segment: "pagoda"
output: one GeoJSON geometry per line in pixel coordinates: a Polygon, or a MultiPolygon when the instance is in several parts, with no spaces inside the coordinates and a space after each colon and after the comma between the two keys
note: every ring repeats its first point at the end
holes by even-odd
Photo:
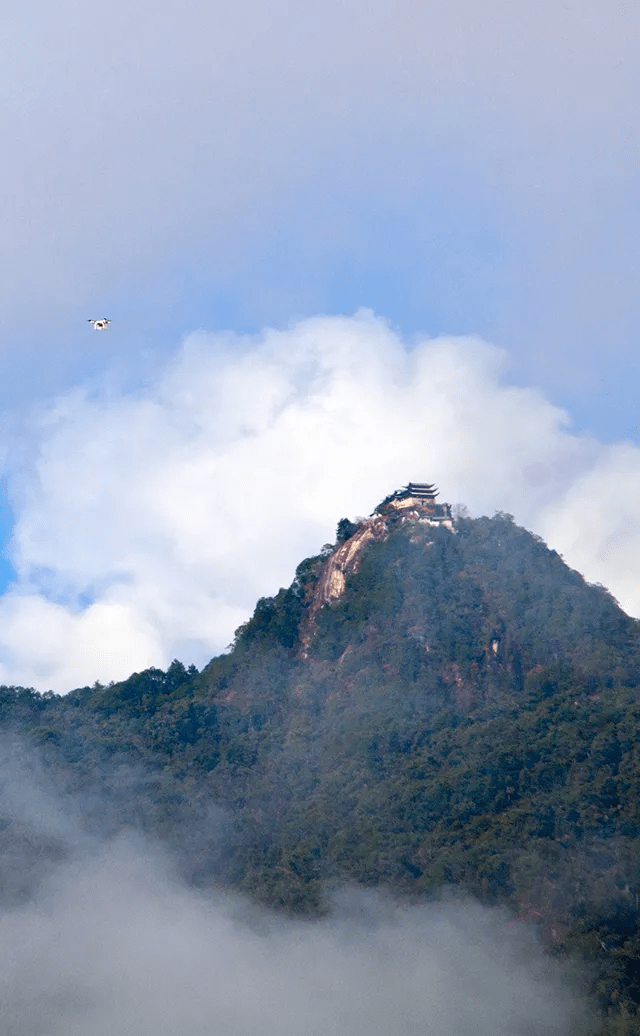
{"type": "Polygon", "coordinates": [[[407,486],[400,490],[398,495],[401,497],[413,497],[430,503],[435,504],[435,499],[439,492],[435,484],[423,483],[416,483],[410,482],[407,486]]]}

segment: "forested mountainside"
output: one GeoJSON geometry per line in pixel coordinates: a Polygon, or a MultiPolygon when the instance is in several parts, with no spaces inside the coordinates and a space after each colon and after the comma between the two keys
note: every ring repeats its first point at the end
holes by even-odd
{"type": "MultiPolygon", "coordinates": [[[[46,785],[64,792],[82,830],[103,836],[134,825],[172,848],[187,879],[201,887],[223,883],[281,910],[311,913],[322,911],[327,890],[346,881],[387,888],[402,896],[423,897],[452,884],[538,924],[551,953],[585,960],[607,1033],[640,1033],[640,741],[640,623],[626,616],[603,587],[589,585],[538,538],[500,513],[493,518],[457,519],[454,531],[416,521],[393,522],[364,541],[360,527],[341,521],[337,546],[301,563],[292,586],[259,603],[228,653],[213,659],[201,673],[175,661],[166,673],[152,669],[114,685],[78,689],[63,698],[20,688],[1,688],[0,715],[7,755],[42,771],[46,785]],[[334,600],[319,596],[335,553],[360,534],[363,548],[345,571],[344,589],[334,600]]],[[[65,846],[8,805],[1,822],[2,896],[8,904],[27,894],[65,846]]]]}

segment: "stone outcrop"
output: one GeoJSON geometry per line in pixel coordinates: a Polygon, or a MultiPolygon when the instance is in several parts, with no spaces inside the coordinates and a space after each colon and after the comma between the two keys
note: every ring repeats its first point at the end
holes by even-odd
{"type": "Polygon", "coordinates": [[[376,515],[364,520],[359,524],[356,532],[343,543],[337,546],[327,559],[315,589],[314,600],[321,606],[341,596],[345,587],[346,578],[358,570],[361,552],[368,543],[385,539],[388,533],[388,524],[382,516],[376,515]]]}
{"type": "Polygon", "coordinates": [[[314,587],[301,637],[301,657],[306,657],[308,645],[312,636],[317,613],[324,606],[340,598],[344,591],[347,579],[358,571],[363,549],[370,543],[385,540],[393,526],[410,522],[434,526],[443,525],[453,532],[453,524],[449,505],[437,505],[434,513],[433,501],[426,501],[405,493],[402,497],[394,495],[381,504],[370,517],[357,520],[357,530],[343,542],[337,544],[324,562],[314,587]]]}

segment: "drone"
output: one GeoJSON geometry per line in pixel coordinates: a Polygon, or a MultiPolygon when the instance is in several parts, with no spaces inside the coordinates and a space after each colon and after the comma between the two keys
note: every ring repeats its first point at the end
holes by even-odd
{"type": "Polygon", "coordinates": [[[103,330],[108,328],[108,326],[111,322],[111,320],[105,318],[99,319],[95,319],[89,318],[87,321],[93,325],[94,330],[103,330]]]}

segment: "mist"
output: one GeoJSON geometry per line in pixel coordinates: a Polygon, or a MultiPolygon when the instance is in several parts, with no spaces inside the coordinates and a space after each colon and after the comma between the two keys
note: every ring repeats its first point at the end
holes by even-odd
{"type": "Polygon", "coordinates": [[[428,1032],[434,1036],[558,1036],[584,1029],[586,1011],[568,977],[546,957],[532,930],[501,912],[452,895],[424,905],[404,905],[380,895],[347,888],[336,895],[321,920],[283,918],[221,891],[199,891],[182,882],[170,854],[131,830],[103,840],[83,830],[81,798],[53,796],[36,757],[10,748],[0,774],[3,820],[22,825],[24,857],[2,850],[3,900],[0,928],[3,966],[0,972],[3,1030],[6,1036],[218,1036],[301,1036],[411,1036],[428,1032]],[[39,855],[46,863],[15,896],[6,897],[12,874],[39,855]]]}
{"type": "Polygon", "coordinates": [[[5,964],[1,981],[5,1031],[12,1036],[112,1036],[113,1032],[139,1036],[221,1034],[385,1034],[437,1033],[446,1036],[569,1033],[578,1013],[571,994],[554,978],[531,934],[502,915],[470,902],[404,908],[358,892],[346,893],[325,919],[315,922],[258,917],[245,904],[222,896],[205,897],[180,885],[167,864],[136,839],[123,837],[57,869],[31,901],[1,917],[0,929],[5,964]]]}

